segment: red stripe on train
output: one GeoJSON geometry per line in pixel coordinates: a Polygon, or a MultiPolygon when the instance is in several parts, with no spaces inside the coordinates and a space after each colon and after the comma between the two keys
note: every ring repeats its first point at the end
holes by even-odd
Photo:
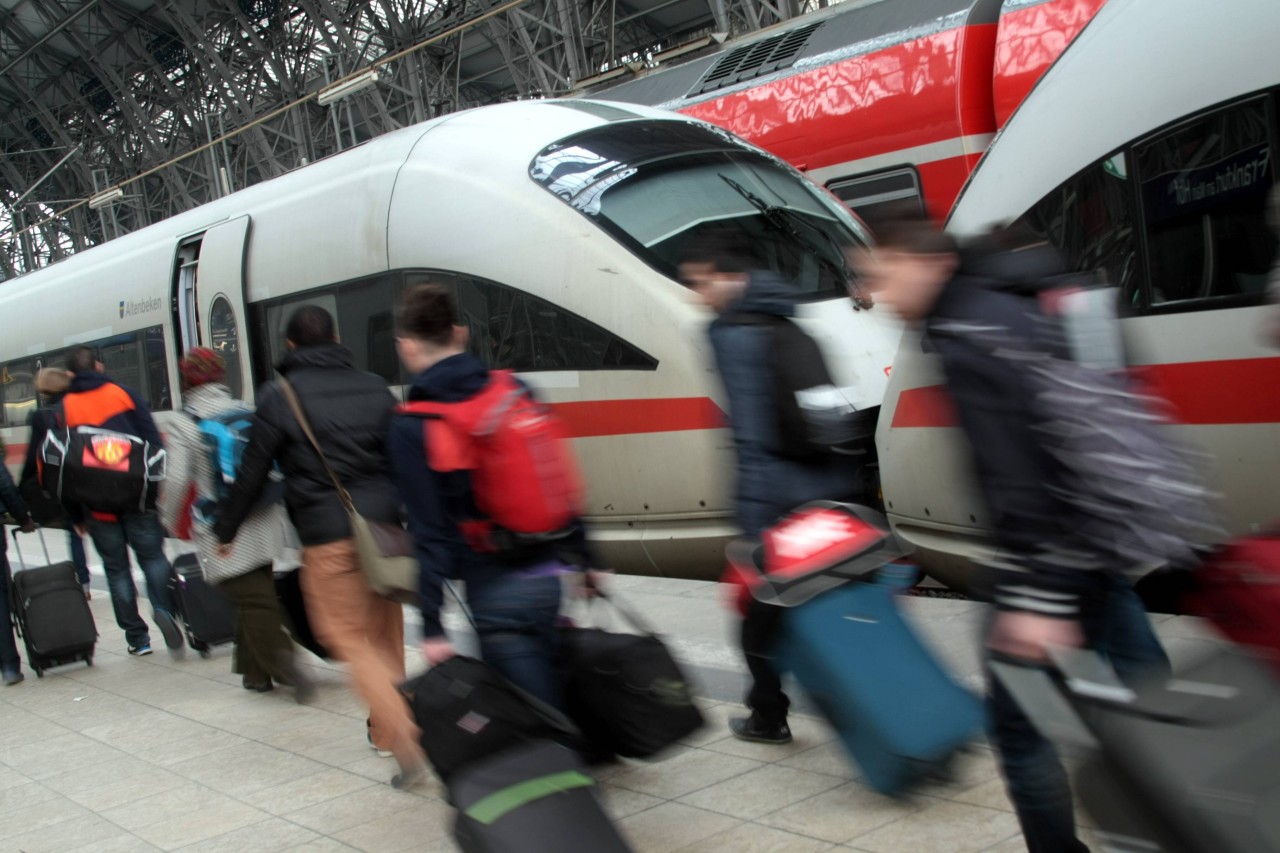
{"type": "Polygon", "coordinates": [[[565,421],[572,436],[577,438],[611,436],[714,429],[726,426],[726,416],[710,398],[699,397],[652,399],[583,401],[551,404],[551,408],[565,421]]]}
{"type": "MultiPolygon", "coordinates": [[[[676,398],[586,401],[551,404],[552,409],[566,422],[570,433],[574,438],[616,436],[683,431],[718,429],[727,426],[727,417],[710,398],[676,398]]],[[[28,445],[15,443],[7,446],[6,461],[11,465],[22,464],[28,445]]]]}
{"type": "MultiPolygon", "coordinates": [[[[1171,405],[1177,422],[1190,425],[1280,424],[1280,396],[1272,392],[1280,383],[1280,357],[1150,365],[1139,368],[1139,374],[1171,405]]],[[[891,425],[895,428],[930,428],[958,426],[954,405],[944,386],[937,385],[904,390],[900,395],[891,425]]]]}

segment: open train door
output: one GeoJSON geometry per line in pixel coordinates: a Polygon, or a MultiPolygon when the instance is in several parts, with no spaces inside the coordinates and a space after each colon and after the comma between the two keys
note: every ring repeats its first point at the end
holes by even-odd
{"type": "Polygon", "coordinates": [[[226,366],[225,382],[234,397],[249,402],[253,401],[252,373],[246,335],[246,314],[244,294],[244,265],[250,217],[246,215],[232,219],[206,230],[200,242],[196,276],[199,286],[193,297],[199,311],[198,337],[201,345],[214,349],[223,356],[226,366]]]}

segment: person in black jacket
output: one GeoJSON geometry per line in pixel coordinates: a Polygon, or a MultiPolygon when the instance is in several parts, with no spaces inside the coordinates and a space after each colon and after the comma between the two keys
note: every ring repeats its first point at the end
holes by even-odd
{"type": "MultiPolygon", "coordinates": [[[[370,708],[369,737],[372,745],[395,756],[401,767],[392,784],[405,785],[422,775],[424,764],[417,729],[396,686],[405,679],[402,607],[374,593],[361,570],[348,515],[321,458],[306,437],[278,383],[270,383],[260,390],[252,430],[232,491],[218,512],[214,532],[227,554],[241,524],[253,510],[276,461],[284,474],[286,508],[303,544],[301,585],[314,632],[332,654],[347,664],[356,690],[370,708]]],[[[399,499],[391,479],[384,443],[395,400],[381,377],[355,369],[350,351],[337,342],[332,315],[318,306],[304,306],[296,310],[285,327],[289,352],[277,368],[295,391],[327,461],[348,492],[361,515],[372,521],[399,523],[399,499]]]]}
{"type": "MultiPolygon", "coordinates": [[[[1114,557],[1073,535],[1084,525],[1060,496],[1062,471],[1052,458],[1028,386],[1028,376],[1016,357],[998,357],[978,337],[997,329],[1007,350],[1037,351],[1038,289],[1063,268],[1052,248],[1043,243],[1011,247],[997,234],[962,251],[952,239],[924,220],[885,221],[876,229],[877,249],[855,252],[855,264],[866,286],[908,322],[923,329],[925,345],[940,356],[948,388],[970,447],[979,488],[992,520],[991,536],[999,550],[995,566],[995,611],[986,641],[989,654],[1043,664],[1051,647],[1088,646],[1107,657],[1124,680],[1167,670],[1168,662],[1140,600],[1114,557]]],[[[1075,834],[1072,797],[1066,774],[1052,744],[1041,735],[1001,684],[991,683],[988,701],[1006,783],[1030,853],[1088,853],[1075,834]]]]}
{"type": "MultiPolygon", "coordinates": [[[[717,316],[707,330],[727,400],[736,456],[735,520],[746,537],[757,538],[785,513],[813,500],[837,500],[855,495],[860,481],[857,463],[845,456],[804,461],[784,452],[778,400],[775,396],[773,329],[767,324],[744,321],[752,317],[789,318],[795,315],[796,291],[775,274],[761,269],[754,247],[735,235],[712,232],[687,250],[680,266],[681,278],[717,316]]],[[[747,604],[739,637],[751,679],[745,700],[751,715],[729,720],[731,732],[741,740],[784,745],[792,740],[787,718],[790,702],[773,662],[775,641],[782,627],[785,609],[751,599],[747,604]]]]}
{"type": "MultiPolygon", "coordinates": [[[[7,535],[0,543],[0,621],[0,673],[4,686],[20,683],[24,678],[11,619],[10,584],[11,580],[10,569],[7,557],[7,535]]],[[[16,520],[24,532],[34,532],[35,526],[6,466],[0,464],[0,512],[6,512],[16,520]]]]}
{"type": "Polygon", "coordinates": [[[30,413],[28,420],[30,435],[24,466],[19,479],[20,491],[24,496],[34,517],[45,527],[66,527],[68,547],[77,575],[87,599],[91,599],[90,578],[84,541],[71,523],[67,513],[52,496],[45,494],[39,483],[38,458],[48,430],[56,425],[55,407],[69,390],[71,377],[66,371],[58,368],[47,367],[39,369],[35,377],[34,384],[42,405],[30,413]],[[42,508],[47,517],[42,517],[38,506],[42,508]]]}

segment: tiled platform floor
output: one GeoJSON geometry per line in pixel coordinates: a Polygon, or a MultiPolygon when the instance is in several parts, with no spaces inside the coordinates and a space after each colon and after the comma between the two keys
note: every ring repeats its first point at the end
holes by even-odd
{"type": "MultiPolygon", "coordinates": [[[[229,649],[218,649],[211,659],[170,660],[161,650],[149,658],[128,658],[104,591],[98,590],[92,604],[101,634],[95,667],[71,666],[0,691],[0,851],[207,851],[452,850],[449,809],[435,783],[406,794],[387,785],[394,761],[376,756],[364,742],[364,710],[347,688],[340,670],[311,659],[320,687],[315,703],[300,708],[285,688],[263,695],[246,692],[231,673],[229,649]]],[[[823,722],[800,714],[792,718],[796,741],[785,748],[746,744],[728,737],[724,722],[735,706],[708,700],[708,726],[662,762],[611,767],[600,773],[609,808],[638,851],[809,851],[851,849],[877,853],[1010,853],[1023,849],[989,749],[980,745],[962,758],[954,783],[927,788],[908,802],[890,801],[863,788],[823,722]]],[[[724,630],[704,585],[624,578],[620,584],[673,635],[673,644],[697,658],[699,647],[708,649],[701,666],[726,660],[714,640],[724,630]],[[691,601],[703,618],[693,622],[685,605],[691,601]]],[[[972,633],[980,606],[962,602],[919,602],[919,614],[932,615],[962,670],[967,659],[945,632],[972,633]]],[[[1195,643],[1195,631],[1168,623],[1162,631],[1195,643]]]]}

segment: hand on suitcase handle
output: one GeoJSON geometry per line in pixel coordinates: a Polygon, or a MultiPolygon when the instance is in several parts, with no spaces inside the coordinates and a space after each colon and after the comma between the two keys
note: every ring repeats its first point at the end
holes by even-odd
{"type": "Polygon", "coordinates": [[[1081,647],[1084,642],[1083,632],[1078,622],[1074,620],[1049,617],[1022,611],[1001,611],[996,615],[987,638],[987,647],[993,651],[1011,658],[1039,663],[1049,662],[1048,649],[1053,646],[1066,647],[1081,647]]]}
{"type": "Polygon", "coordinates": [[[423,639],[420,647],[423,658],[429,666],[435,666],[457,655],[456,650],[446,637],[441,636],[423,639]]]}

